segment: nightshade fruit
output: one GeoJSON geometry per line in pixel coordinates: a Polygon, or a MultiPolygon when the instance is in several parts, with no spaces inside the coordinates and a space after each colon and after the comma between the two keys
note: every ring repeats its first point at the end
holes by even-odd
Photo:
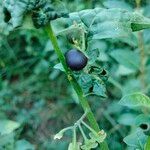
{"type": "Polygon", "coordinates": [[[79,71],[83,69],[87,64],[88,59],[87,58],[82,52],[76,49],[71,49],[73,50],[68,51],[65,56],[66,58],[66,62],[69,68],[74,71],[79,71]]]}

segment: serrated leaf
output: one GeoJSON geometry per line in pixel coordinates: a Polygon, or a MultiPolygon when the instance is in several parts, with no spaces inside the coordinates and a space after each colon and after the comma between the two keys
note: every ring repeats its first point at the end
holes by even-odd
{"type": "Polygon", "coordinates": [[[126,50],[127,49],[122,50],[118,49],[119,50],[115,50],[110,53],[111,57],[113,57],[119,64],[123,65],[128,68],[134,70],[134,71],[139,70],[140,62],[140,58],[139,54],[136,53],[132,51],[126,50]]]}
{"type": "Polygon", "coordinates": [[[9,120],[0,120],[0,135],[3,135],[8,134],[12,132],[20,126],[20,124],[16,122],[9,120]]]}
{"type": "Polygon", "coordinates": [[[134,94],[125,95],[119,102],[119,104],[125,106],[133,108],[136,107],[142,106],[146,107],[150,107],[150,98],[147,96],[141,93],[132,93],[134,94]]]}

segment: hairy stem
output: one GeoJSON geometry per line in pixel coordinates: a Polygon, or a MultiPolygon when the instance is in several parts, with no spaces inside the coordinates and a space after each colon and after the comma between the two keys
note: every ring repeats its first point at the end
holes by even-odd
{"type": "MultiPolygon", "coordinates": [[[[92,112],[87,100],[84,96],[84,94],[80,86],[77,82],[72,73],[68,68],[66,63],[65,58],[63,54],[58,45],[57,39],[56,36],[53,31],[51,25],[49,25],[45,28],[48,35],[51,41],[55,51],[59,59],[65,70],[66,76],[67,74],[68,79],[70,82],[70,83],[77,94],[81,105],[84,111],[84,112],[88,111],[87,116],[87,118],[90,123],[92,128],[97,132],[101,131],[100,130],[97,122],[95,118],[93,113],[92,112]]],[[[108,150],[108,146],[106,142],[103,142],[101,145],[101,150],[108,150]]]]}

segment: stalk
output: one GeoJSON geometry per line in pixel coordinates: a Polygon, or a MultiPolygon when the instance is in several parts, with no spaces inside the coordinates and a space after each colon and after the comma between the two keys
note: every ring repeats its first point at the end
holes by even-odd
{"type": "MultiPolygon", "coordinates": [[[[145,66],[145,55],[144,44],[143,33],[144,32],[140,31],[138,33],[138,45],[140,52],[141,64],[140,64],[141,78],[141,83],[143,87],[141,87],[145,89],[146,85],[145,76],[146,71],[145,66]]],[[[138,11],[141,7],[141,0],[136,0],[136,8],[138,11]]]]}
{"type": "MultiPolygon", "coordinates": [[[[71,85],[75,91],[77,95],[81,105],[85,113],[88,109],[87,117],[88,121],[89,121],[92,128],[97,132],[101,131],[100,130],[98,124],[90,107],[86,98],[85,97],[81,87],[80,86],[77,82],[73,75],[73,73],[69,70],[65,60],[65,58],[63,54],[58,45],[57,39],[55,33],[53,32],[51,24],[45,27],[47,33],[51,41],[55,51],[59,59],[59,60],[64,68],[65,71],[65,75],[66,74],[71,85]]],[[[100,148],[101,146],[101,150],[108,150],[108,146],[106,142],[104,141],[105,142],[101,143],[100,148]]]]}

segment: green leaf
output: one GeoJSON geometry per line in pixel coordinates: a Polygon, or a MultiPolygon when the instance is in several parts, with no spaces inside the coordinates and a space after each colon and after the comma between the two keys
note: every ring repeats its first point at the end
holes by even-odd
{"type": "Polygon", "coordinates": [[[145,142],[147,138],[147,137],[143,132],[142,130],[138,128],[136,131],[129,135],[124,138],[123,141],[129,146],[133,147],[135,149],[143,149],[144,147],[145,142]]]}
{"type": "Polygon", "coordinates": [[[122,88],[123,94],[124,95],[126,95],[126,93],[130,94],[140,92],[142,87],[141,86],[141,81],[139,79],[135,79],[131,78],[132,79],[127,80],[122,88]]]}
{"type": "Polygon", "coordinates": [[[104,6],[108,8],[120,8],[125,9],[131,11],[132,9],[130,5],[126,2],[124,0],[120,1],[121,0],[105,0],[104,2],[104,6]]]}
{"type": "Polygon", "coordinates": [[[142,124],[146,124],[150,125],[150,116],[145,114],[142,114],[138,115],[135,119],[135,123],[138,127],[139,126],[142,124]]]}
{"type": "Polygon", "coordinates": [[[94,83],[93,90],[94,94],[98,96],[100,96],[106,98],[107,97],[105,93],[106,91],[105,85],[102,84],[97,81],[94,83]]]}
{"type": "Polygon", "coordinates": [[[150,135],[147,139],[144,150],[150,150],[150,135]]]}
{"type": "Polygon", "coordinates": [[[93,64],[97,59],[99,55],[100,54],[99,49],[89,49],[87,52],[87,53],[89,57],[90,58],[88,62],[89,64],[93,64]]]}
{"type": "Polygon", "coordinates": [[[140,62],[140,58],[139,54],[135,53],[135,52],[124,49],[125,50],[116,49],[118,50],[115,50],[110,53],[111,57],[112,57],[120,64],[130,69],[135,70],[133,71],[139,70],[140,62]]]}
{"type": "Polygon", "coordinates": [[[44,73],[48,73],[49,69],[49,65],[48,61],[47,61],[43,59],[40,61],[39,62],[36,66],[35,65],[34,72],[37,74],[44,73]]]}
{"type": "Polygon", "coordinates": [[[20,140],[16,142],[15,145],[15,150],[35,150],[34,146],[32,144],[25,140],[20,140]]]}
{"type": "Polygon", "coordinates": [[[125,95],[119,102],[119,104],[124,106],[131,107],[132,108],[141,106],[150,107],[150,98],[145,95],[141,93],[132,93],[134,94],[125,95]]]}
{"type": "Polygon", "coordinates": [[[13,144],[15,141],[15,136],[14,132],[9,133],[11,134],[5,134],[1,136],[0,137],[0,146],[5,146],[9,144],[13,144]]]}
{"type": "Polygon", "coordinates": [[[9,120],[0,120],[0,134],[3,135],[8,134],[12,132],[20,126],[20,124],[16,122],[9,120]]]}
{"type": "Polygon", "coordinates": [[[98,8],[94,8],[96,9],[91,9],[83,10],[79,12],[75,12],[70,14],[70,22],[72,25],[74,21],[80,24],[84,24],[87,29],[89,32],[89,37],[91,37],[93,39],[98,39],[111,38],[122,37],[130,35],[132,32],[133,31],[142,30],[140,29],[150,28],[150,19],[146,18],[140,14],[134,12],[134,13],[126,11],[127,10],[116,8],[108,9],[98,8]]]}
{"type": "Polygon", "coordinates": [[[131,113],[125,113],[121,115],[120,115],[118,119],[119,124],[128,125],[133,126],[135,123],[135,119],[136,115],[131,113]]]}
{"type": "Polygon", "coordinates": [[[144,29],[150,28],[150,24],[137,24],[131,23],[131,27],[133,31],[138,31],[144,29]]]}
{"type": "Polygon", "coordinates": [[[0,32],[7,34],[12,30],[19,26],[21,26],[23,21],[24,13],[25,13],[27,8],[28,0],[5,0],[3,3],[3,4],[0,9],[1,14],[0,19],[1,21],[0,26],[1,30],[0,32]],[[10,17],[6,22],[5,18],[6,18],[8,14],[10,14],[10,17]],[[2,10],[7,10],[5,11],[2,10]]]}
{"type": "Polygon", "coordinates": [[[78,81],[84,92],[84,93],[88,93],[90,88],[92,87],[92,77],[88,74],[81,74],[78,81]]]}
{"type": "Polygon", "coordinates": [[[135,70],[128,68],[123,65],[119,65],[118,68],[116,75],[117,74],[119,76],[125,76],[135,73],[135,70]]]}
{"type": "Polygon", "coordinates": [[[59,63],[55,65],[54,68],[59,70],[65,72],[65,71],[61,63],[59,63]]]}

